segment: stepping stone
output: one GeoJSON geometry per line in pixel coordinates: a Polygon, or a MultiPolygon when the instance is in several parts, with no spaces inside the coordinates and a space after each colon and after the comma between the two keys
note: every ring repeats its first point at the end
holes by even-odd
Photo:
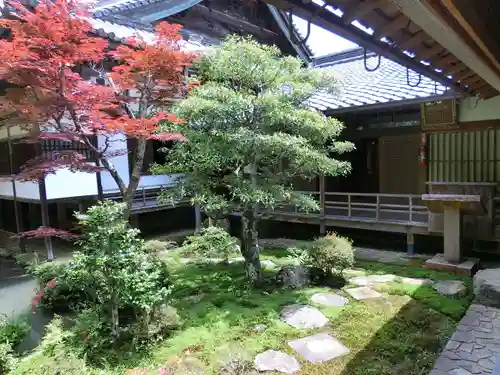
{"type": "Polygon", "coordinates": [[[280,314],[281,320],[294,327],[299,329],[304,328],[320,328],[328,323],[328,319],[317,309],[311,306],[307,305],[294,304],[286,306],[282,309],[280,314]]]}
{"type": "Polygon", "coordinates": [[[291,374],[295,373],[300,370],[300,365],[296,358],[285,353],[279,351],[273,350],[269,350],[257,355],[254,361],[255,368],[259,371],[277,371],[282,373],[291,374]]]}
{"type": "Polygon", "coordinates": [[[229,260],[229,264],[231,264],[237,262],[244,262],[245,258],[244,260],[244,257],[237,257],[233,258],[229,260]]]}
{"type": "Polygon", "coordinates": [[[366,275],[366,272],[362,270],[346,269],[342,272],[342,274],[345,279],[350,279],[355,277],[364,276],[366,275]]]}
{"type": "Polygon", "coordinates": [[[465,285],[462,281],[454,280],[443,280],[445,281],[440,281],[434,284],[433,287],[439,294],[447,296],[458,296],[466,294],[467,289],[465,285]]]}
{"type": "Polygon", "coordinates": [[[273,262],[270,260],[262,260],[261,263],[262,267],[267,268],[273,268],[277,267],[277,264],[273,262]]]}
{"type": "Polygon", "coordinates": [[[370,286],[392,282],[396,281],[396,276],[394,275],[371,275],[367,276],[362,276],[356,277],[349,279],[349,283],[354,284],[360,286],[370,286]]]}
{"type": "Polygon", "coordinates": [[[310,362],[317,363],[326,361],[343,356],[349,353],[349,349],[340,342],[324,332],[310,336],[287,343],[298,353],[310,362]]]}
{"type": "Polygon", "coordinates": [[[433,281],[429,279],[411,278],[402,278],[401,281],[401,283],[405,284],[414,285],[420,285],[418,286],[425,285],[429,285],[433,284],[433,281]]]}
{"type": "Polygon", "coordinates": [[[363,300],[377,298],[381,297],[382,295],[376,291],[368,287],[358,287],[360,288],[355,288],[345,289],[345,291],[355,299],[358,300],[363,300]]]}
{"type": "Polygon", "coordinates": [[[311,298],[311,303],[313,303],[326,306],[335,307],[340,307],[346,305],[349,301],[347,298],[342,296],[338,294],[330,293],[315,293],[311,298]]]}

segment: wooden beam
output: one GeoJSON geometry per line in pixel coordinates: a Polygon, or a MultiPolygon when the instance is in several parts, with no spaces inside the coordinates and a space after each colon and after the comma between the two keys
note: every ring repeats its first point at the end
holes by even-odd
{"type": "Polygon", "coordinates": [[[360,3],[355,3],[351,1],[351,5],[345,8],[342,18],[342,22],[347,25],[354,21],[361,18],[375,9],[379,8],[387,2],[387,0],[366,0],[360,3]]]}
{"type": "Polygon", "coordinates": [[[448,74],[452,74],[457,73],[464,70],[468,68],[466,65],[460,62],[460,63],[455,65],[455,66],[449,68],[447,72],[448,74]]]}
{"type": "Polygon", "coordinates": [[[436,43],[436,44],[424,51],[425,52],[419,53],[417,51],[417,56],[422,60],[428,60],[428,59],[437,55],[443,51],[445,49],[438,43],[436,43]]]}
{"type": "Polygon", "coordinates": [[[459,24],[476,44],[497,70],[499,73],[500,71],[500,47],[497,40],[493,39],[488,31],[486,30],[484,21],[482,21],[471,4],[472,0],[441,0],[441,2],[459,24]]]}
{"type": "Polygon", "coordinates": [[[404,50],[410,50],[417,46],[429,38],[427,34],[425,32],[421,30],[405,41],[399,44],[399,47],[404,50]]]}
{"type": "Polygon", "coordinates": [[[468,68],[466,69],[467,70],[461,71],[453,75],[456,80],[459,80],[471,77],[471,76],[476,75],[476,73],[468,68]]]}
{"type": "Polygon", "coordinates": [[[409,24],[410,20],[404,14],[400,14],[394,19],[383,27],[375,30],[373,35],[378,39],[384,37],[391,37],[395,33],[400,30],[404,28],[409,24]]]}

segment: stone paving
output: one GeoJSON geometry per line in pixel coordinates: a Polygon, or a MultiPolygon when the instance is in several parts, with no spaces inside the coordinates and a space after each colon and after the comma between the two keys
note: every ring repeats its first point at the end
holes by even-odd
{"type": "Polygon", "coordinates": [[[477,304],[472,304],[466,314],[462,319],[456,331],[452,336],[445,348],[436,362],[434,368],[429,375],[492,375],[495,367],[496,361],[500,354],[500,309],[477,304]]]}

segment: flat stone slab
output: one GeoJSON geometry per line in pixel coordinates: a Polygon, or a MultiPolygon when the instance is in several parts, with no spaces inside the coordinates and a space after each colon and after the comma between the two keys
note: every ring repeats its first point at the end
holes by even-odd
{"type": "Polygon", "coordinates": [[[294,327],[299,329],[304,328],[320,328],[327,324],[328,320],[319,310],[314,307],[306,305],[295,304],[286,306],[282,309],[280,314],[281,320],[294,327]]]}
{"type": "Polygon", "coordinates": [[[478,271],[473,278],[473,289],[476,296],[476,300],[482,304],[495,307],[500,308],[500,268],[494,269],[491,268],[478,271]]]}
{"type": "Polygon", "coordinates": [[[271,260],[261,260],[261,266],[265,268],[275,268],[279,266],[271,260]]]}
{"type": "Polygon", "coordinates": [[[469,258],[464,260],[460,263],[453,263],[446,261],[443,254],[436,254],[435,256],[425,262],[425,267],[442,271],[453,272],[460,275],[471,276],[475,273],[478,268],[479,264],[479,260],[475,258],[469,258]]]}
{"type": "Polygon", "coordinates": [[[380,284],[383,284],[395,281],[397,277],[394,275],[389,275],[391,274],[387,275],[376,275],[362,276],[356,277],[349,279],[349,283],[354,284],[360,286],[372,286],[380,284]]]}
{"type": "Polygon", "coordinates": [[[381,297],[383,295],[368,287],[360,287],[356,288],[349,288],[344,290],[355,299],[358,300],[363,300],[377,298],[381,297]]]}
{"type": "Polygon", "coordinates": [[[311,303],[332,307],[341,307],[346,305],[350,301],[345,297],[344,297],[338,294],[330,293],[316,293],[310,298],[311,303]]]}
{"type": "Polygon", "coordinates": [[[334,359],[340,357],[349,353],[349,349],[340,342],[324,332],[310,336],[287,343],[299,354],[311,363],[318,363],[334,359]]]}
{"type": "Polygon", "coordinates": [[[350,269],[345,269],[344,271],[343,269],[342,275],[343,275],[345,279],[350,279],[355,277],[364,276],[366,275],[366,271],[362,270],[350,269]]]}
{"type": "Polygon", "coordinates": [[[467,290],[466,286],[462,281],[454,280],[445,280],[434,283],[433,287],[439,294],[447,296],[460,296],[465,294],[467,290]]]}
{"type": "Polygon", "coordinates": [[[285,353],[279,351],[273,350],[269,350],[257,355],[254,361],[255,368],[259,371],[277,371],[283,373],[290,374],[294,374],[300,370],[300,365],[296,358],[285,353]]]}
{"type": "Polygon", "coordinates": [[[460,322],[456,331],[448,342],[440,356],[437,360],[434,368],[429,375],[486,375],[497,374],[494,370],[500,354],[500,310],[496,308],[477,304],[472,304],[465,315],[460,322]]]}
{"type": "Polygon", "coordinates": [[[402,278],[400,281],[401,283],[411,285],[420,285],[418,286],[425,285],[430,285],[434,284],[434,281],[429,279],[411,278],[402,278]]]}

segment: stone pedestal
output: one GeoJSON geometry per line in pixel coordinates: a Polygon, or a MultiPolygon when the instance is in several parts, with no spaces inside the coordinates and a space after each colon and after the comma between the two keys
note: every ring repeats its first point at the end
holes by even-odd
{"type": "Polygon", "coordinates": [[[444,258],[447,262],[458,263],[461,261],[461,251],[460,247],[461,237],[461,215],[460,210],[457,206],[448,205],[444,207],[444,258]]]}
{"type": "MultiPolygon", "coordinates": [[[[484,212],[484,207],[481,202],[481,195],[436,194],[423,194],[422,200],[432,213],[442,213],[444,218],[443,224],[444,238],[444,255],[439,254],[426,262],[426,267],[442,270],[450,271],[465,275],[472,275],[477,269],[478,260],[474,259],[470,259],[466,260],[462,259],[461,248],[462,217],[463,213],[476,214],[480,214],[484,212]]],[[[429,229],[432,232],[431,222],[429,229]]]]}

